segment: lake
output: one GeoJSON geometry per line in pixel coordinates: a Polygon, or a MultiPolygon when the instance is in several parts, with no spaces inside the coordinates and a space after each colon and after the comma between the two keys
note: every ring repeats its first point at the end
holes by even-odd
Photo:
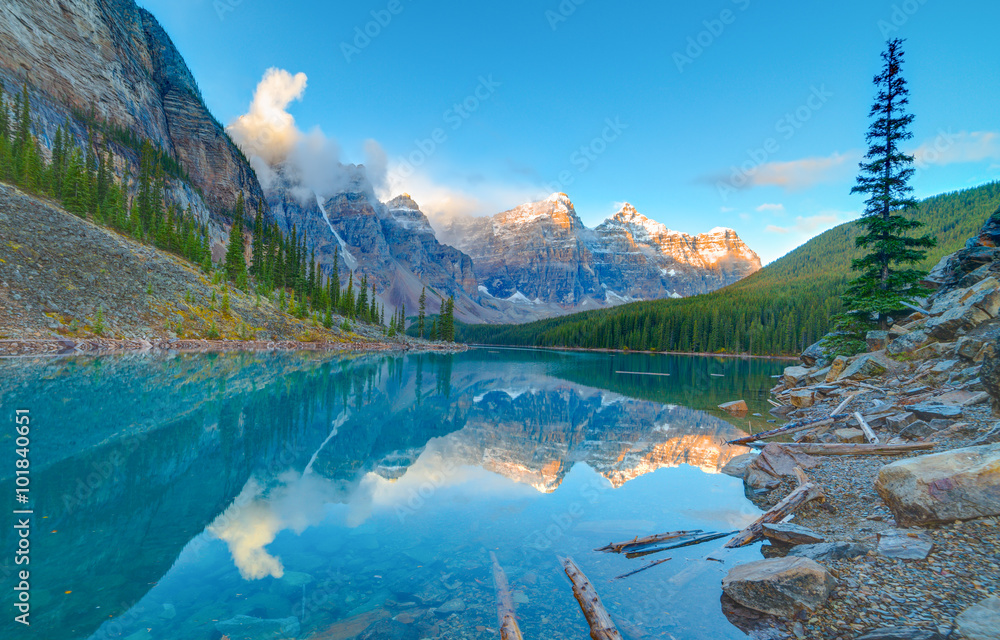
{"type": "Polygon", "coordinates": [[[9,526],[0,533],[4,638],[170,640],[261,638],[498,638],[491,551],[507,574],[525,639],[587,638],[589,631],[557,558],[571,556],[590,578],[625,638],[743,638],[720,610],[721,579],[734,563],[761,558],[756,546],[722,553],[724,539],[632,560],[593,549],[647,534],[693,529],[724,533],[738,529],[761,513],[745,498],[741,481],[717,472],[729,459],[746,451],[723,442],[765,425],[765,417],[732,418],[715,406],[742,397],[753,411],[767,416],[766,392],[786,364],[779,361],[626,354],[477,349],[458,354],[211,354],[0,361],[0,401],[5,419],[0,491],[12,505],[15,489],[13,416],[16,409],[31,410],[31,631],[13,622],[16,535],[9,526]],[[627,578],[613,579],[666,556],[672,560],[627,578]]]}

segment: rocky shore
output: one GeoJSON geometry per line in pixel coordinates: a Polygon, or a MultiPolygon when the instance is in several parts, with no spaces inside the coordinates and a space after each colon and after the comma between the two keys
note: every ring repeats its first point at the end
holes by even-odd
{"type": "Polygon", "coordinates": [[[736,458],[723,472],[743,477],[748,496],[764,510],[770,509],[801,484],[800,472],[821,489],[824,499],[807,503],[784,522],[764,527],[763,561],[734,568],[724,583],[723,607],[731,621],[755,638],[814,638],[879,640],[1000,639],[1000,427],[993,411],[1000,406],[1000,262],[996,246],[1000,236],[1000,222],[995,215],[963,251],[945,258],[928,280],[939,289],[921,307],[886,330],[868,333],[869,352],[850,358],[829,358],[820,343],[803,352],[801,366],[788,367],[772,392],[775,416],[804,427],[754,445],[763,451],[736,458]],[[925,445],[926,451],[900,451],[895,455],[863,455],[871,442],[887,445],[925,445]],[[813,443],[812,453],[847,452],[855,455],[805,455],[797,444],[813,443]],[[810,566],[788,558],[810,559],[810,566]]]}

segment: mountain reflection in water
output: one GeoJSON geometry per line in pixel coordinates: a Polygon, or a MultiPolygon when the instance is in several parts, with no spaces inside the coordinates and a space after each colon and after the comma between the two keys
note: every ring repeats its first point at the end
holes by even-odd
{"type": "MultiPolygon", "coordinates": [[[[743,432],[712,406],[742,396],[763,413],[755,398],[782,365],[765,361],[475,350],[465,354],[331,356],[282,354],[115,358],[0,362],[3,406],[29,407],[38,425],[32,456],[37,537],[33,541],[33,632],[52,638],[221,638],[215,624],[245,614],[265,620],[296,618],[300,629],[286,637],[348,638],[403,612],[404,628],[423,637],[495,637],[496,622],[487,549],[495,550],[519,589],[521,627],[534,637],[582,637],[586,627],[553,557],[573,553],[609,602],[623,587],[603,580],[634,567],[620,558],[597,556],[589,550],[616,539],[676,528],[735,528],[754,515],[736,480],[713,474],[742,450],[722,444],[743,432]],[[621,370],[669,371],[670,377],[624,379],[621,370]],[[464,608],[446,616],[435,610],[458,599],[464,608]]],[[[686,591],[664,586],[678,612],[652,614],[628,596],[627,587],[641,585],[651,594],[684,567],[682,559],[625,586],[611,613],[628,625],[652,632],[703,629],[707,637],[742,637],[718,612],[718,569],[686,591]]],[[[13,491],[11,470],[0,469],[0,491],[13,491]]],[[[15,540],[4,530],[0,541],[11,556],[15,540]]]]}

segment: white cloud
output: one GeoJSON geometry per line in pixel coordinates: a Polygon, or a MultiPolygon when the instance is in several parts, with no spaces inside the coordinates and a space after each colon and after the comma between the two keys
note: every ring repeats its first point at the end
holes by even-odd
{"type": "Polygon", "coordinates": [[[767,225],[764,230],[769,233],[782,234],[788,234],[792,233],[811,237],[834,226],[857,216],[856,212],[824,211],[812,216],[799,216],[795,218],[793,225],[787,226],[767,225]]]}
{"type": "Polygon", "coordinates": [[[308,81],[304,72],[293,75],[285,70],[272,68],[267,70],[257,87],[247,113],[237,118],[228,128],[229,133],[246,154],[259,157],[272,165],[284,160],[301,138],[293,116],[286,111],[291,102],[302,100],[308,81]]]}
{"type": "Polygon", "coordinates": [[[771,203],[764,203],[757,207],[755,211],[763,213],[767,212],[777,214],[784,214],[785,210],[785,206],[779,203],[775,204],[771,203]]]}
{"type": "MultiPolygon", "coordinates": [[[[291,192],[303,202],[313,199],[317,195],[328,197],[345,190],[355,179],[356,171],[341,162],[341,148],[336,139],[325,134],[318,126],[306,133],[300,130],[288,109],[292,102],[303,100],[308,81],[304,73],[293,74],[283,69],[271,68],[266,71],[256,90],[247,112],[232,122],[227,129],[234,141],[243,149],[264,188],[269,189],[277,178],[276,167],[280,165],[291,192]]],[[[365,174],[376,189],[385,187],[388,161],[385,153],[375,140],[367,140],[364,147],[365,163],[365,174]]]]}
{"type": "Polygon", "coordinates": [[[749,182],[752,186],[776,186],[789,191],[801,190],[823,183],[835,182],[847,178],[861,154],[852,152],[844,154],[837,153],[824,157],[814,157],[785,162],[769,162],[758,167],[750,177],[749,182]]]}
{"type": "Polygon", "coordinates": [[[379,192],[379,197],[385,199],[404,193],[409,193],[426,215],[435,229],[440,230],[447,226],[457,217],[493,215],[531,201],[539,199],[535,189],[528,187],[483,183],[470,190],[444,184],[432,178],[428,171],[422,170],[400,172],[390,165],[385,186],[379,192]]]}
{"type": "Polygon", "coordinates": [[[978,131],[974,132],[962,131],[955,133],[942,131],[935,138],[927,140],[912,152],[918,167],[932,165],[942,166],[952,164],[981,162],[987,160],[1000,159],[1000,133],[992,131],[978,131]]]}

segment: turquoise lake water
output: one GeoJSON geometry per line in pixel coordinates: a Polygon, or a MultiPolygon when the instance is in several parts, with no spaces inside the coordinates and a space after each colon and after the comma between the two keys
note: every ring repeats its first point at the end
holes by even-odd
{"type": "Polygon", "coordinates": [[[753,411],[766,415],[765,394],[786,363],[762,360],[478,349],[460,354],[385,355],[255,354],[147,356],[0,361],[0,402],[7,427],[0,439],[0,494],[14,506],[14,410],[31,411],[31,628],[13,623],[15,534],[9,526],[0,533],[1,638],[158,640],[412,638],[498,638],[491,551],[508,575],[525,639],[587,638],[589,631],[557,558],[570,555],[590,578],[625,638],[743,638],[720,611],[721,579],[734,563],[760,558],[756,548],[719,552],[726,539],[633,560],[593,550],[610,542],[672,530],[732,531],[760,513],[743,495],[742,481],[717,473],[727,460],[747,450],[723,445],[765,418],[734,419],[715,409],[719,403],[744,397],[753,411]],[[672,560],[628,579],[612,578],[664,557],[672,560]]]}

